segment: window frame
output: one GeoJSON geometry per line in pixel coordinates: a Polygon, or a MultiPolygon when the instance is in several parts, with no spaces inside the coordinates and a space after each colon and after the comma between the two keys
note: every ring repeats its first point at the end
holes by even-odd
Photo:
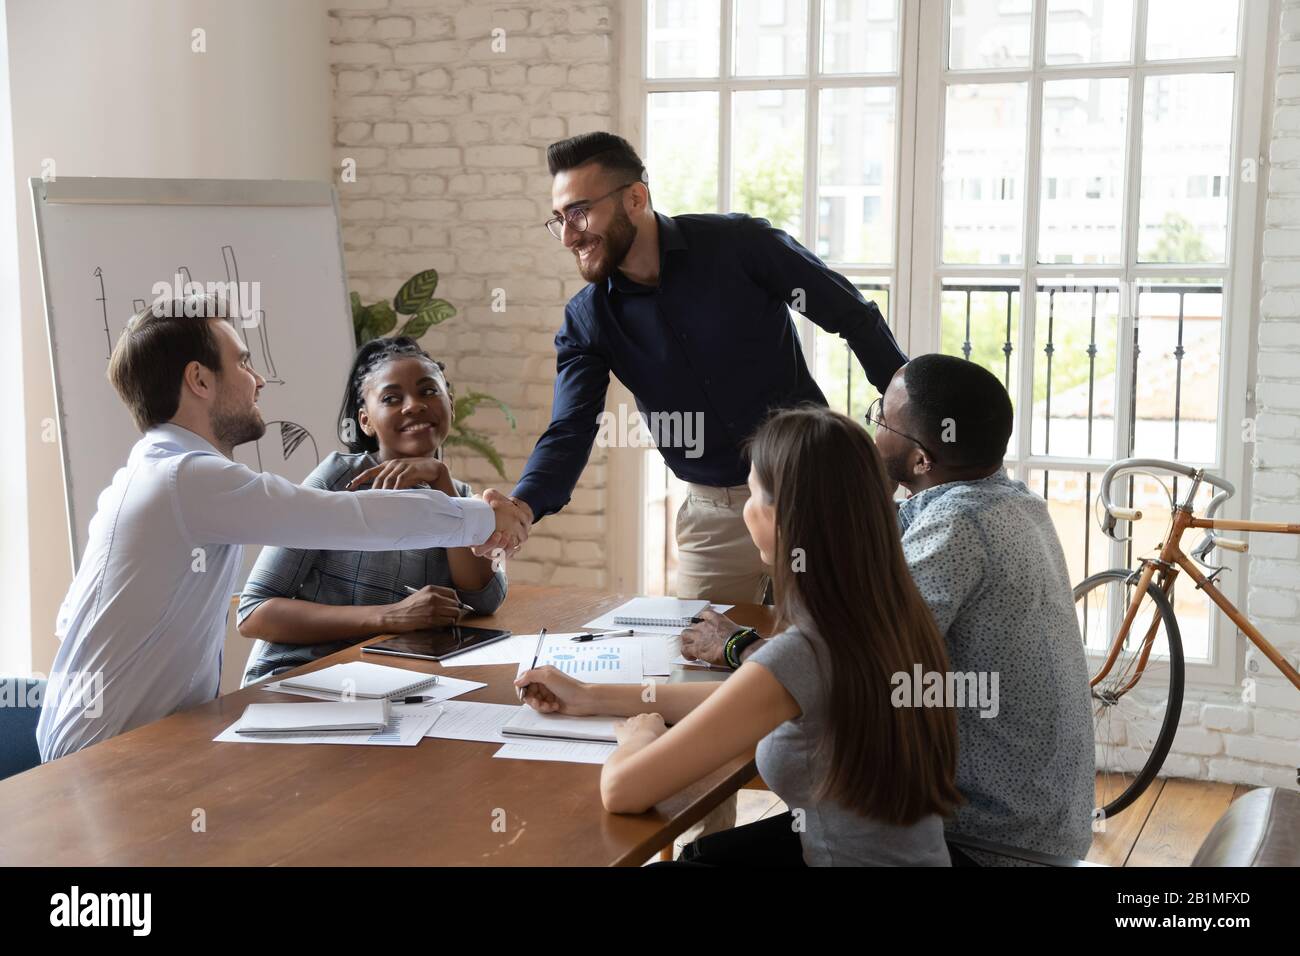
{"type": "MultiPolygon", "coordinates": [[[[1120,280],[1118,343],[1131,342],[1134,328],[1134,286],[1163,278],[1210,278],[1222,281],[1221,362],[1219,372],[1220,413],[1216,433],[1217,459],[1207,467],[1231,480],[1240,491],[1225,507],[1224,517],[1241,517],[1249,510],[1248,459],[1243,442],[1230,440],[1253,410],[1248,375],[1255,330],[1257,235],[1267,83],[1272,3],[1239,3],[1237,56],[1149,61],[1145,60],[1147,0],[1134,0],[1133,61],[1127,64],[1048,65],[1045,61],[1047,0],[1032,0],[1030,64],[1024,68],[949,70],[949,1],[920,0],[923,35],[939,36],[942,41],[920,51],[918,106],[937,118],[926,138],[918,134],[917,168],[930,170],[930,188],[918,190],[915,211],[913,304],[922,326],[911,331],[915,354],[937,350],[940,343],[942,292],[944,279],[999,279],[1020,285],[1015,394],[1017,409],[1032,409],[1039,280],[1120,280]],[[1147,76],[1230,71],[1235,74],[1229,169],[1232,174],[1227,213],[1223,264],[1191,265],[1139,262],[1138,255],[1144,81],[1147,76]],[[1055,79],[1125,77],[1128,81],[1128,120],[1125,132],[1125,187],[1120,263],[1037,263],[1041,168],[1043,84],[1055,79]],[[1028,110],[1022,218],[1022,262],[1012,266],[947,264],[942,259],[942,171],[947,85],[982,82],[1027,82],[1028,110]],[[1242,178],[1242,159],[1255,159],[1255,181],[1242,178]]],[[[1103,460],[1033,453],[1032,416],[1018,415],[1013,452],[1007,456],[1008,471],[1023,480],[1031,470],[1083,471],[1127,456],[1127,436],[1134,412],[1133,399],[1122,387],[1117,397],[1111,456],[1103,460]]],[[[1212,608],[1209,660],[1187,660],[1188,681],[1219,686],[1236,685],[1243,670],[1242,644],[1232,623],[1212,608]]],[[[1231,578],[1220,585],[1241,608],[1246,606],[1246,561],[1239,555],[1225,555],[1231,578]]],[[[1119,347],[1115,380],[1126,383],[1133,373],[1131,348],[1119,347]]],[[[1125,565],[1124,545],[1111,544],[1109,566],[1125,565]]]]}
{"type": "MultiPolygon", "coordinates": [[[[1223,281],[1219,416],[1216,436],[1219,459],[1210,466],[1236,484],[1239,492],[1224,510],[1227,517],[1249,512],[1249,456],[1243,442],[1230,440],[1254,409],[1250,375],[1257,322],[1258,270],[1265,141],[1277,11],[1276,1],[1241,0],[1236,57],[1146,61],[1147,0],[1134,0],[1133,59],[1127,63],[1048,65],[1046,61],[1046,0],[1030,0],[1031,41],[1029,66],[1011,69],[948,70],[950,0],[900,0],[897,71],[891,74],[821,75],[823,0],[808,0],[807,71],[799,76],[731,77],[734,0],[720,0],[719,76],[710,78],[653,79],[646,77],[650,0],[637,0],[624,10],[620,83],[621,131],[638,149],[645,146],[647,96],[653,92],[718,91],[718,210],[728,210],[731,187],[731,96],[736,91],[760,89],[804,90],[805,160],[801,228],[805,236],[816,236],[820,90],[833,87],[892,86],[895,90],[895,182],[890,264],[826,261],[836,271],[889,278],[889,324],[907,354],[921,354],[939,348],[943,280],[984,277],[1020,284],[1020,306],[1016,390],[1017,408],[1032,408],[1037,285],[1040,279],[1119,279],[1121,286],[1118,343],[1132,340],[1132,283],[1150,279],[1204,277],[1223,281]],[[1229,70],[1235,75],[1225,259],[1221,265],[1178,265],[1137,262],[1144,80],[1147,75],[1229,70]],[[1106,265],[1037,263],[1041,165],[1043,82],[1057,79],[1127,77],[1128,119],[1125,135],[1125,183],[1121,262],[1106,265]],[[1011,266],[942,263],[942,169],[946,90],[949,82],[1026,82],[1029,91],[1022,215],[1023,261],[1011,266]],[[1254,160],[1255,181],[1243,180],[1243,160],[1254,160]]],[[[612,507],[611,566],[616,584],[644,593],[644,503],[663,503],[647,485],[643,449],[622,449],[610,458],[611,485],[634,497],[636,507],[612,507]]],[[[1092,459],[1032,454],[1032,419],[1019,421],[1007,467],[1018,477],[1030,470],[1081,470],[1103,466],[1120,453],[1133,412],[1131,397],[1121,393],[1117,406],[1111,459],[1092,459]]],[[[1235,687],[1244,671],[1244,649],[1227,619],[1213,611],[1209,662],[1188,661],[1189,682],[1235,687]]],[[[1246,558],[1227,555],[1231,575],[1224,590],[1243,608],[1246,596],[1246,558]]],[[[815,370],[814,325],[800,316],[798,328],[807,362],[815,370]]],[[[1121,383],[1132,374],[1130,349],[1119,348],[1116,375],[1121,383]]],[[[631,394],[616,383],[610,401],[632,403],[631,394]]],[[[1108,567],[1123,564],[1122,546],[1114,545],[1108,567]]]]}

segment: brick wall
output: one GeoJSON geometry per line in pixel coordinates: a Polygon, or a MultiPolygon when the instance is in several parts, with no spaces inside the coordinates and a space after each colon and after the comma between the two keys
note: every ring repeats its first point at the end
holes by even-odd
{"type": "MultiPolygon", "coordinates": [[[[1289,0],[1283,4],[1268,167],[1255,390],[1256,421],[1251,519],[1300,523],[1300,2],[1289,0]]],[[[1208,775],[1216,779],[1296,787],[1297,769],[1300,765],[1300,695],[1253,646],[1247,654],[1248,677],[1254,682],[1254,704],[1235,700],[1201,707],[1196,735],[1208,775]]],[[[1251,535],[1248,614],[1294,666],[1300,653],[1300,536],[1251,535]]],[[[1185,751],[1182,728],[1174,747],[1185,751]]]]}
{"type": "MultiPolygon", "coordinates": [[[[570,0],[486,3],[457,0],[349,0],[330,9],[336,170],[349,158],[356,162],[356,183],[340,182],[345,259],[351,286],[367,302],[391,297],[406,278],[424,268],[439,270],[439,294],[458,308],[458,316],[423,337],[428,351],[445,362],[454,389],[488,391],[511,405],[519,424],[513,432],[498,411],[483,406],[472,423],[489,434],[504,458],[508,480],[502,481],[482,458],[449,454],[453,473],[479,490],[489,485],[511,489],[535,441],[549,421],[554,373],[554,341],[567,299],[583,287],[572,258],[540,225],[550,214],[550,180],[545,167],[545,145],[576,132],[615,128],[615,12],[611,5],[570,0]],[[492,308],[503,295],[504,312],[492,308]]],[[[568,508],[542,522],[508,570],[512,582],[606,586],[606,450],[597,447],[568,508]]]]}

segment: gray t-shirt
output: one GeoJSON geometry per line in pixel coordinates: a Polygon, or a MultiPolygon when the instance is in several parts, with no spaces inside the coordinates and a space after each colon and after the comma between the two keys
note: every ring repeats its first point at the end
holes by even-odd
{"type": "Polygon", "coordinates": [[[757,767],[766,784],[784,801],[799,823],[801,810],[804,829],[800,834],[805,863],[814,866],[950,866],[942,818],[935,813],[907,827],[892,825],[863,816],[832,801],[814,796],[828,772],[829,755],[819,753],[825,739],[829,687],[812,640],[793,627],[763,644],[747,658],[746,663],[757,663],[769,670],[797,702],[802,715],[784,723],[760,741],[757,750],[757,767]]]}

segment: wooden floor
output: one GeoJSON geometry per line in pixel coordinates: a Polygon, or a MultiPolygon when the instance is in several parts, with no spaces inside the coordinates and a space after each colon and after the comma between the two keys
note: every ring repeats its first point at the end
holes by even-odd
{"type": "MultiPolygon", "coordinates": [[[[1088,861],[1113,866],[1188,866],[1207,834],[1232,801],[1252,788],[1248,786],[1173,778],[1160,778],[1153,783],[1137,802],[1106,823],[1105,831],[1095,834],[1088,861]]],[[[785,812],[785,804],[770,791],[745,789],[739,792],[737,826],[785,812]]],[[[1099,774],[1098,791],[1103,782],[1099,774]]]]}
{"type": "MultiPolygon", "coordinates": [[[[1176,778],[1158,778],[1135,803],[1106,823],[1104,832],[1095,833],[1088,861],[1113,866],[1143,867],[1148,866],[1188,866],[1204,839],[1234,799],[1254,788],[1249,786],[1176,778]]],[[[1098,791],[1103,785],[1099,774],[1098,791]]]]}

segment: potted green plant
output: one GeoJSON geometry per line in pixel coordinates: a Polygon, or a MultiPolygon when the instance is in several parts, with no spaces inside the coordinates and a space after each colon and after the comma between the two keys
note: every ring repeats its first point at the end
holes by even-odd
{"type": "MultiPolygon", "coordinates": [[[[396,334],[418,340],[432,327],[440,324],[456,315],[456,308],[445,300],[434,296],[439,278],[437,270],[429,269],[415,274],[403,284],[391,302],[381,301],[364,306],[357,292],[350,293],[355,340],[358,347],[375,338],[396,334]],[[406,317],[399,330],[397,326],[399,315],[406,317]]],[[[503,412],[512,429],[516,427],[516,420],[510,408],[498,398],[486,393],[471,391],[455,397],[453,421],[444,446],[463,448],[488,460],[502,479],[506,479],[502,458],[488,435],[469,426],[468,422],[481,405],[495,405],[503,412]]]]}

